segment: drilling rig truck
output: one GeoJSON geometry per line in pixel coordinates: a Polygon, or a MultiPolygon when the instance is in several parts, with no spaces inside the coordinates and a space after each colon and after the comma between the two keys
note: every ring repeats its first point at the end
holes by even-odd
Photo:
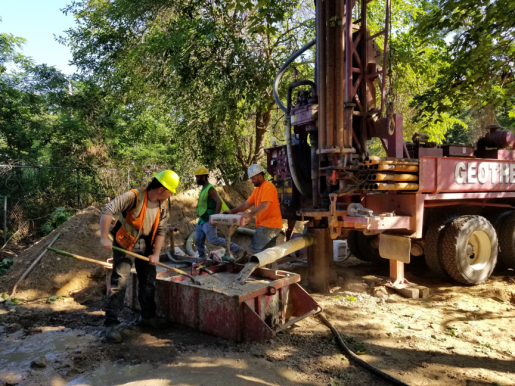
{"type": "Polygon", "coordinates": [[[466,285],[475,285],[487,280],[497,263],[507,267],[515,267],[515,151],[511,149],[515,142],[515,133],[495,125],[485,126],[485,134],[475,146],[445,145],[430,142],[427,135],[417,133],[407,142],[403,136],[403,116],[393,111],[393,91],[387,89],[391,10],[390,0],[385,1],[384,29],[372,34],[367,25],[367,5],[374,0],[317,0],[316,5],[316,38],[293,55],[281,68],[274,81],[274,98],[285,114],[286,144],[267,147],[267,169],[277,187],[283,215],[292,224],[298,220],[309,221],[309,232],[315,235],[316,242],[308,256],[308,273],[310,285],[317,290],[327,290],[332,240],[341,237],[346,238],[351,251],[357,258],[375,263],[389,262],[390,274],[394,286],[405,285],[404,265],[414,259],[424,258],[431,272],[442,278],[447,278],[466,285]],[[288,85],[286,101],[282,101],[278,94],[278,86],[285,71],[295,60],[312,46],[316,46],[315,79],[296,81],[288,85]],[[384,149],[384,157],[370,155],[369,141],[376,137],[384,149]]]}

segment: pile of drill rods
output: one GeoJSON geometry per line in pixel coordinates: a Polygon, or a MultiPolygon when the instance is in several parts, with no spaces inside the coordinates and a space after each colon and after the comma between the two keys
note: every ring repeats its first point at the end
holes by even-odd
{"type": "Polygon", "coordinates": [[[361,190],[373,191],[388,190],[419,190],[418,180],[419,162],[415,159],[386,158],[371,156],[366,156],[359,159],[355,160],[348,173],[349,177],[355,181],[361,190]]]}

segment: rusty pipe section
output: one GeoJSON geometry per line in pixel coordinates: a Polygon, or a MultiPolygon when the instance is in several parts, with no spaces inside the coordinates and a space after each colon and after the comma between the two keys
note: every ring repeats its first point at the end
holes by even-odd
{"type": "Polygon", "coordinates": [[[251,256],[248,264],[259,264],[255,267],[261,267],[265,265],[270,264],[285,256],[311,245],[314,243],[314,239],[312,235],[308,234],[304,234],[299,237],[277,246],[266,249],[251,256]]]}

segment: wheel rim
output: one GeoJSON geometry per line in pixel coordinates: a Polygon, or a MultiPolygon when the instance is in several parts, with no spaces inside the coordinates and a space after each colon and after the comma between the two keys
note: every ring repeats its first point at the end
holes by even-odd
{"type": "Polygon", "coordinates": [[[480,270],[484,268],[490,259],[491,255],[491,242],[489,236],[485,232],[481,231],[475,231],[468,240],[466,253],[468,258],[467,261],[470,267],[474,270],[480,270]]]}

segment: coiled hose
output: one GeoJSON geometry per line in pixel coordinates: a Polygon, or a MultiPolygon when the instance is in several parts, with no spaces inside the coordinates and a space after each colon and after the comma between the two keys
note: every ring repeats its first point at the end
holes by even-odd
{"type": "Polygon", "coordinates": [[[378,369],[369,364],[360,358],[349,349],[346,345],[340,334],[321,312],[315,316],[325,325],[329,328],[335,337],[335,339],[342,352],[353,360],[361,366],[373,373],[395,385],[404,386],[409,386],[409,385],[401,381],[378,369]]]}

